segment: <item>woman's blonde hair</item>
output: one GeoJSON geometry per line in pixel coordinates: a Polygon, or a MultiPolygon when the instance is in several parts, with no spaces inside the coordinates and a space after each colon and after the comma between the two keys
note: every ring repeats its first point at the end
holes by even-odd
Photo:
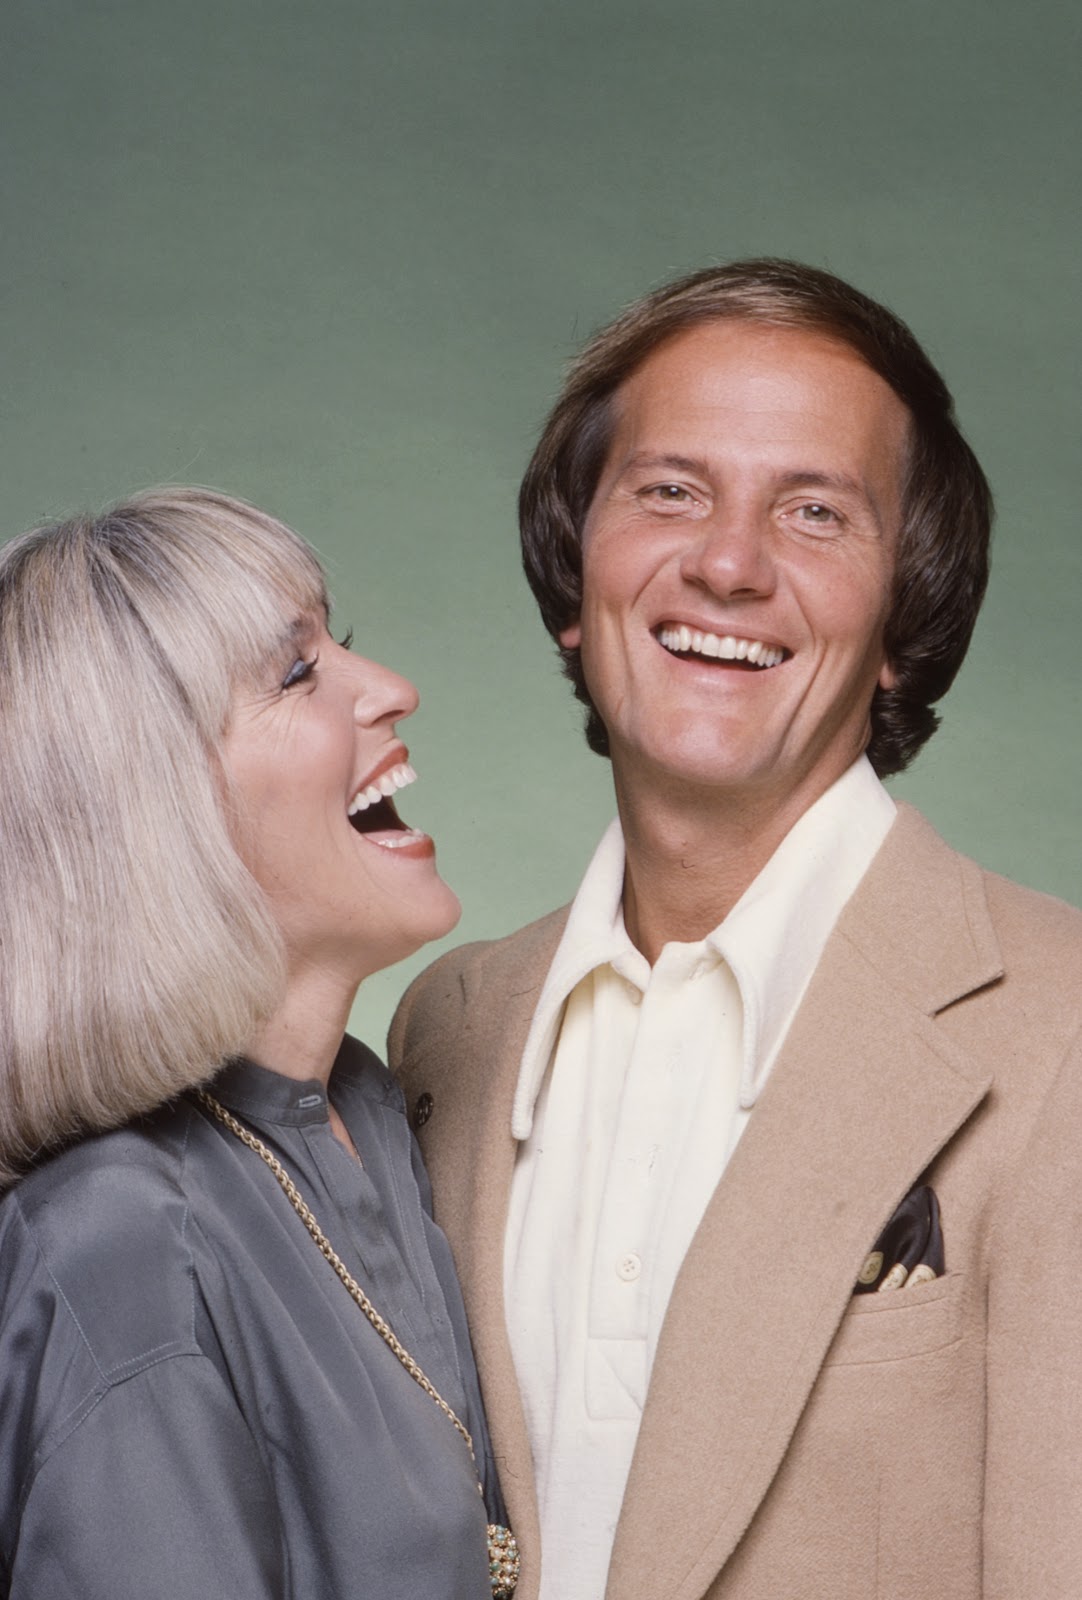
{"type": "Polygon", "coordinates": [[[225,1058],[241,1050],[282,993],[284,968],[282,945],[263,896],[232,845],[220,749],[235,691],[280,658],[296,620],[327,607],[324,577],[313,552],[286,526],[241,501],[205,489],[169,488],[143,493],[96,519],[80,518],[27,533],[0,550],[0,1184],[8,1183],[44,1149],[148,1111],[208,1077],[225,1058]]]}

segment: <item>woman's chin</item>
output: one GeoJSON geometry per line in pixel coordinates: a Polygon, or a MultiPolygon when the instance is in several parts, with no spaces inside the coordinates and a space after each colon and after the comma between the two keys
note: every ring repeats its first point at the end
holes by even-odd
{"type": "Polygon", "coordinates": [[[435,926],[435,931],[427,935],[421,943],[427,943],[444,937],[456,927],[461,919],[462,909],[458,896],[442,879],[438,877],[438,884],[442,891],[443,905],[435,926]]]}
{"type": "Polygon", "coordinates": [[[363,970],[358,981],[393,966],[415,954],[425,946],[443,938],[454,930],[461,917],[461,905],[456,893],[436,875],[422,905],[414,899],[412,905],[401,904],[398,915],[389,920],[385,930],[370,925],[366,930],[363,970]]]}

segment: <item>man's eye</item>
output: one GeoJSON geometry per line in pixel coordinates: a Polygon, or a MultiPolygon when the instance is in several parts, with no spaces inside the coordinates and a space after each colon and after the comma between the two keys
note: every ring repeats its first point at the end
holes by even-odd
{"type": "Polygon", "coordinates": [[[308,679],[314,671],[318,660],[318,655],[309,660],[298,658],[292,665],[283,680],[282,689],[288,689],[308,679]]]}
{"type": "Polygon", "coordinates": [[[837,520],[837,515],[830,507],[818,502],[810,502],[800,508],[802,516],[813,523],[826,524],[837,520]]]}
{"type": "Polygon", "coordinates": [[[690,491],[683,485],[676,483],[667,483],[651,486],[642,492],[644,498],[668,505],[683,505],[692,499],[690,491]]]}

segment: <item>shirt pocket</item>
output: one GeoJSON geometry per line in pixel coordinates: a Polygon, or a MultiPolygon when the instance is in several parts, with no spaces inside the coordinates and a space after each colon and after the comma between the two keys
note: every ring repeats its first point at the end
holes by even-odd
{"type": "Polygon", "coordinates": [[[827,1353],[825,1364],[832,1367],[904,1360],[945,1348],[960,1339],[963,1325],[965,1274],[948,1273],[926,1284],[870,1295],[854,1296],[827,1353]]]}

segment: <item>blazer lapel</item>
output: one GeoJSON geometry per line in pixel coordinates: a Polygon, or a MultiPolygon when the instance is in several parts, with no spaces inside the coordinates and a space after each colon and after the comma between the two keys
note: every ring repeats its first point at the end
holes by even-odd
{"type": "MultiPolygon", "coordinates": [[[[517,1145],[511,1133],[512,1105],[527,1032],[567,914],[563,911],[536,924],[511,941],[495,945],[462,976],[463,1023],[452,1041],[443,1033],[424,1040],[400,1066],[411,1102],[430,1082],[454,1080],[454,1094],[442,1095],[421,1135],[422,1148],[436,1198],[436,1219],[452,1241],[482,1386],[489,1429],[511,1525],[527,1550],[538,1551],[541,1538],[528,1434],[506,1326],[504,1292],[504,1234],[517,1145]]],[[[537,1571],[524,1572],[518,1592],[523,1600],[536,1593],[537,1571]]]]}
{"type": "Polygon", "coordinates": [[[987,1093],[991,1077],[950,1041],[932,1020],[936,1011],[1002,975],[977,868],[949,850],[914,812],[904,810],[832,936],[766,1088],[697,1231],[676,1283],[659,1345],[613,1553],[607,1600],[665,1594],[673,1600],[696,1600],[716,1577],[767,1493],[849,1300],[864,1255],[902,1197],[987,1093]]]}

